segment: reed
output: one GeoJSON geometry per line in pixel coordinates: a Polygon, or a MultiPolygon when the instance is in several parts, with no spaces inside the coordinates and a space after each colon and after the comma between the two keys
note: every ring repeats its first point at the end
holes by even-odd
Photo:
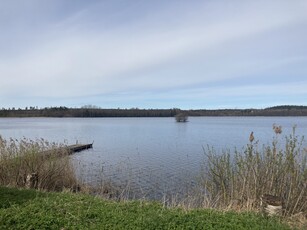
{"type": "Polygon", "coordinates": [[[212,148],[205,149],[205,162],[201,182],[206,191],[206,195],[210,201],[214,208],[226,208],[245,210],[259,210],[262,196],[268,194],[281,199],[283,210],[283,215],[288,216],[298,213],[307,213],[307,154],[306,149],[301,148],[305,138],[299,138],[295,133],[295,127],[293,127],[292,134],[286,137],[284,148],[279,148],[279,138],[282,131],[281,127],[274,124],[273,130],[276,134],[271,145],[262,147],[259,151],[258,142],[251,140],[244,150],[240,151],[235,150],[233,154],[229,150],[219,154],[212,148]]]}
{"type": "Polygon", "coordinates": [[[10,138],[8,141],[0,136],[0,186],[23,187],[31,187],[51,191],[59,191],[65,188],[75,188],[77,184],[77,180],[71,163],[65,148],[60,148],[61,146],[55,143],[51,143],[43,139],[35,140],[35,141],[25,138],[19,140],[10,138]],[[44,154],[47,150],[49,154],[44,154]]]}

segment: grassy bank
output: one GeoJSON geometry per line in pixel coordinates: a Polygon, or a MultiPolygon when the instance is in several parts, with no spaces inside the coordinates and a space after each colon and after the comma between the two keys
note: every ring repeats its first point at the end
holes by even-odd
{"type": "Polygon", "coordinates": [[[82,194],[62,193],[49,193],[32,190],[28,190],[12,188],[0,187],[0,229],[290,229],[287,225],[280,223],[277,219],[264,217],[259,214],[251,213],[245,213],[223,212],[206,209],[202,209],[186,210],[178,208],[166,208],[158,203],[139,201],[116,202],[82,194]]]}

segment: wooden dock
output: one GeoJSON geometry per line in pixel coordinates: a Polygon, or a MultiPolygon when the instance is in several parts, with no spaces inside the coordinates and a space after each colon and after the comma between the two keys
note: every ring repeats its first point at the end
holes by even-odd
{"type": "Polygon", "coordinates": [[[71,145],[66,147],[69,153],[69,154],[73,154],[73,153],[82,151],[88,149],[93,148],[93,143],[89,144],[77,144],[71,145]]]}
{"type": "Polygon", "coordinates": [[[65,146],[53,149],[47,150],[40,153],[44,155],[45,156],[52,156],[56,155],[57,156],[70,155],[75,153],[78,152],[92,148],[93,148],[93,143],[89,144],[77,144],[65,146]]]}

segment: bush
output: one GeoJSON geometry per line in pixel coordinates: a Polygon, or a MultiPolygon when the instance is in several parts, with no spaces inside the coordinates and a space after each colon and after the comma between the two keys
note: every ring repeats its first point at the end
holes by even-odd
{"type": "Polygon", "coordinates": [[[247,209],[259,208],[261,198],[264,194],[268,194],[280,197],[283,202],[284,211],[284,215],[290,215],[301,212],[307,212],[307,158],[306,149],[302,149],[303,138],[299,139],[295,134],[295,126],[291,135],[286,138],[284,149],[278,149],[278,137],[281,132],[281,128],[274,125],[273,128],[276,134],[271,146],[263,146],[262,150],[258,152],[258,143],[252,141],[247,146],[243,152],[235,151],[234,155],[228,151],[218,154],[212,148],[205,151],[206,160],[202,182],[210,199],[212,206],[220,208],[233,207],[247,209]]]}
{"type": "Polygon", "coordinates": [[[73,168],[65,148],[61,148],[61,146],[54,143],[50,143],[42,139],[34,141],[24,138],[20,140],[13,139],[5,140],[0,135],[0,185],[3,186],[26,187],[27,184],[31,183],[31,187],[34,187],[40,189],[56,191],[61,190],[64,188],[71,188],[78,183],[75,176],[73,168]]]}
{"type": "Polygon", "coordinates": [[[188,116],[187,115],[183,113],[180,113],[176,115],[175,118],[177,122],[187,122],[188,120],[188,116]]]}

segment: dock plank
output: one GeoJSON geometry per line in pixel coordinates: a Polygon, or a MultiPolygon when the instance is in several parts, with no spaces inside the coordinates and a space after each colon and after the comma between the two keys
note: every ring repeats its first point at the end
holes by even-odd
{"type": "Polygon", "coordinates": [[[92,148],[93,148],[93,143],[89,144],[78,144],[70,145],[53,149],[49,150],[48,150],[41,152],[44,156],[58,155],[59,156],[68,154],[69,155],[85,150],[92,148]]]}
{"type": "Polygon", "coordinates": [[[78,152],[89,149],[93,147],[93,144],[73,144],[75,145],[71,145],[66,147],[71,154],[77,152],[78,152]]]}

